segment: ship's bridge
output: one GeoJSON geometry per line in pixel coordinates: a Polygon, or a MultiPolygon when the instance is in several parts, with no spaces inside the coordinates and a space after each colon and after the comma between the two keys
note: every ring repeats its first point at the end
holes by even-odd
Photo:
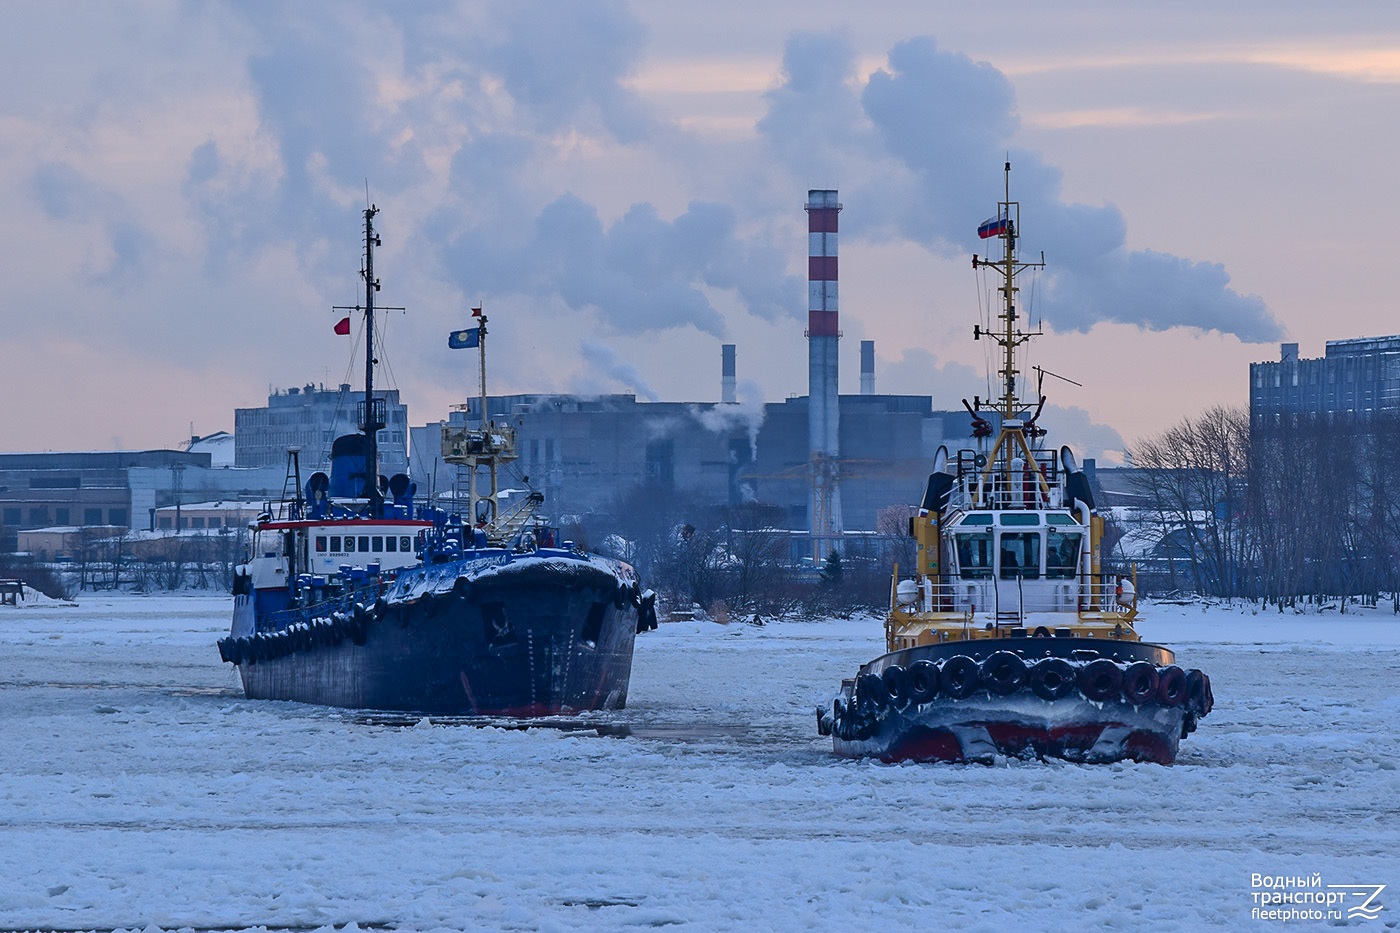
{"type": "Polygon", "coordinates": [[[988,510],[967,512],[949,522],[946,539],[950,553],[946,555],[945,566],[952,568],[954,576],[964,579],[987,578],[1037,580],[1073,579],[1079,571],[1083,553],[1082,544],[1089,530],[1067,511],[988,510]]]}

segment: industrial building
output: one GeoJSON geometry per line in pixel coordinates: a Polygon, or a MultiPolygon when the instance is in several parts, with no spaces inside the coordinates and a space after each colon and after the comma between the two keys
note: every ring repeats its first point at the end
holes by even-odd
{"type": "Polygon", "coordinates": [[[1369,420],[1381,412],[1400,413],[1400,336],[1327,340],[1324,358],[1300,359],[1298,343],[1282,343],[1279,361],[1254,363],[1250,367],[1249,409],[1252,428],[1259,430],[1292,426],[1317,418],[1329,423],[1369,420]]]}
{"type": "MultiPolygon", "coordinates": [[[[354,391],[348,383],[333,389],[309,384],[272,392],[265,408],[235,408],[234,465],[239,468],[286,467],[289,448],[297,448],[303,474],[328,470],[331,445],[337,436],[358,432],[357,404],[362,402],[363,393],[354,391]]],[[[385,402],[387,425],[376,433],[381,471],[385,476],[407,472],[408,407],[401,402],[398,389],[376,390],[375,397],[385,402]]]]}

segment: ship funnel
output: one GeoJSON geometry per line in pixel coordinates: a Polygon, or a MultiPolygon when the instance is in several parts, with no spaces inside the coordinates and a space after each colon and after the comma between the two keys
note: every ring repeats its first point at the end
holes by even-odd
{"type": "Polygon", "coordinates": [[[340,436],[333,442],[331,454],[330,494],[331,498],[360,498],[365,496],[366,490],[372,488],[366,481],[370,474],[369,459],[372,448],[365,435],[358,433],[340,436]]]}

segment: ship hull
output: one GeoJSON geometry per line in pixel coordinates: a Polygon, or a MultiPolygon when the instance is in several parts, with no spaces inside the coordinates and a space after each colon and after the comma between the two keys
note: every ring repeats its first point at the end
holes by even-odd
{"type": "Polygon", "coordinates": [[[1198,671],[1186,672],[1175,666],[1171,650],[1155,645],[1088,638],[1010,638],[924,646],[889,653],[862,667],[858,677],[846,682],[831,708],[819,711],[819,730],[833,735],[834,753],[846,757],[874,757],[889,762],[992,762],[999,756],[1055,758],[1090,764],[1127,760],[1171,764],[1176,758],[1180,741],[1213,704],[1208,679],[1198,671]]]}
{"type": "Polygon", "coordinates": [[[635,582],[591,562],[572,559],[525,559],[479,571],[431,567],[405,574],[374,605],[318,618],[232,646],[248,698],[288,700],[341,707],[445,714],[531,716],[620,708],[626,703],[638,617],[635,582]]]}

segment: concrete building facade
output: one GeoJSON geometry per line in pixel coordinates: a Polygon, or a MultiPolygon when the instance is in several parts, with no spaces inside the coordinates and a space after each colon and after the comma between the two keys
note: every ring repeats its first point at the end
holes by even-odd
{"type": "MultiPolygon", "coordinates": [[[[358,431],[357,404],[363,401],[363,393],[354,391],[348,383],[332,389],[309,384],[273,392],[264,408],[240,408],[235,410],[234,465],[239,468],[286,467],[289,448],[298,448],[300,464],[304,475],[328,469],[331,446],[336,437],[358,431]]],[[[387,476],[407,472],[408,414],[396,388],[375,392],[376,399],[385,399],[387,425],[376,433],[381,473],[387,476]]]]}
{"type": "Polygon", "coordinates": [[[1400,336],[1327,341],[1324,358],[1300,359],[1297,343],[1282,343],[1279,361],[1253,363],[1250,367],[1250,425],[1257,429],[1291,426],[1317,417],[1327,421],[1366,421],[1383,412],[1400,413],[1400,336]]]}

